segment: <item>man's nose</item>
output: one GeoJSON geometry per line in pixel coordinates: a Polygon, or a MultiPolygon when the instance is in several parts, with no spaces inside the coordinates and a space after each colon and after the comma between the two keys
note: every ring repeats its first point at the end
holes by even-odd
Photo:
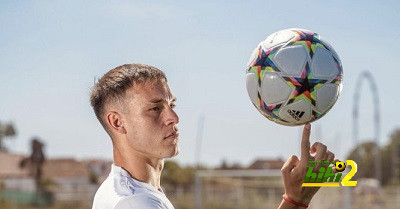
{"type": "Polygon", "coordinates": [[[170,124],[174,125],[179,123],[179,117],[175,111],[171,108],[168,108],[168,112],[166,117],[165,124],[167,126],[172,125],[170,124]]]}

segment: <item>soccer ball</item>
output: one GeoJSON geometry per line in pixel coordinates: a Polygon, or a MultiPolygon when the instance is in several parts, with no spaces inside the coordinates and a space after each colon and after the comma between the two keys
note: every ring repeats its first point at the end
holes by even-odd
{"type": "Polygon", "coordinates": [[[335,169],[339,172],[341,172],[345,170],[346,166],[346,164],[342,161],[337,161],[335,164],[335,169]]]}
{"type": "Polygon", "coordinates": [[[342,88],[342,78],[343,74],[342,65],[338,55],[332,47],[316,33],[308,30],[292,28],[280,31],[274,33],[261,42],[253,52],[248,62],[246,73],[246,85],[249,96],[253,104],[259,111],[263,115],[270,120],[279,124],[291,126],[300,125],[317,120],[323,116],[330,110],[337,100],[342,88]]]}

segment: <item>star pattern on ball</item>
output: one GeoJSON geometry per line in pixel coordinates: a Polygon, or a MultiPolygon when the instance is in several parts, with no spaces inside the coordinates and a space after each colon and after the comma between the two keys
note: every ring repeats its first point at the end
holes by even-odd
{"type": "Polygon", "coordinates": [[[275,54],[278,49],[264,50],[262,46],[259,46],[257,55],[256,59],[252,62],[248,70],[253,72],[257,74],[258,79],[258,83],[260,87],[261,86],[261,82],[264,76],[265,72],[281,72],[272,60],[272,56],[273,58],[275,54]]]}
{"type": "MultiPolygon", "coordinates": [[[[289,122],[279,117],[278,114],[279,110],[282,105],[282,103],[274,105],[269,105],[265,103],[261,97],[260,93],[258,91],[258,100],[260,109],[262,114],[269,119],[275,121],[279,120],[285,122],[289,122]]],[[[256,105],[255,106],[258,108],[256,105]]]]}
{"type": "Polygon", "coordinates": [[[304,31],[297,30],[293,30],[297,35],[288,45],[288,46],[293,45],[303,45],[306,49],[311,59],[312,59],[314,55],[317,48],[318,47],[320,47],[330,51],[330,47],[326,46],[324,42],[320,40],[320,36],[316,33],[309,31],[308,32],[304,31]]]}
{"type": "Polygon", "coordinates": [[[308,62],[307,62],[301,73],[300,77],[294,77],[282,76],[282,77],[292,89],[292,91],[287,104],[290,104],[300,100],[303,99],[310,102],[311,104],[315,106],[316,104],[316,97],[315,92],[320,88],[324,85],[323,84],[327,82],[327,80],[321,79],[313,79],[311,74],[311,70],[308,62]]]}

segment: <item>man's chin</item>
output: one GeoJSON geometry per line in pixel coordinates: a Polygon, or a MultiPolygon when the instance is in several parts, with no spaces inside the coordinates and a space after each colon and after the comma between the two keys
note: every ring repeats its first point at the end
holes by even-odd
{"type": "Polygon", "coordinates": [[[178,145],[177,144],[174,148],[174,150],[172,151],[168,157],[169,158],[171,158],[176,156],[180,153],[180,149],[178,145]]]}

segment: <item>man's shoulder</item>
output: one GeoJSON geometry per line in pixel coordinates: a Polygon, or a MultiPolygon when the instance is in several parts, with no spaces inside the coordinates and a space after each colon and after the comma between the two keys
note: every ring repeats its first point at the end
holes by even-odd
{"type": "Polygon", "coordinates": [[[113,182],[113,179],[110,175],[100,186],[97,191],[94,197],[92,209],[96,209],[113,208],[115,205],[121,198],[117,193],[115,190],[113,182]]]}
{"type": "Polygon", "coordinates": [[[114,209],[162,209],[172,209],[174,208],[167,207],[162,201],[162,200],[153,195],[146,193],[140,193],[142,194],[138,194],[131,196],[124,197],[115,205],[114,209]]]}
{"type": "Polygon", "coordinates": [[[145,183],[137,181],[129,176],[123,169],[116,166],[113,166],[109,176],[107,178],[101,185],[96,193],[93,203],[93,209],[165,209],[174,209],[171,203],[165,195],[165,194],[157,190],[151,186],[145,183]]]}

